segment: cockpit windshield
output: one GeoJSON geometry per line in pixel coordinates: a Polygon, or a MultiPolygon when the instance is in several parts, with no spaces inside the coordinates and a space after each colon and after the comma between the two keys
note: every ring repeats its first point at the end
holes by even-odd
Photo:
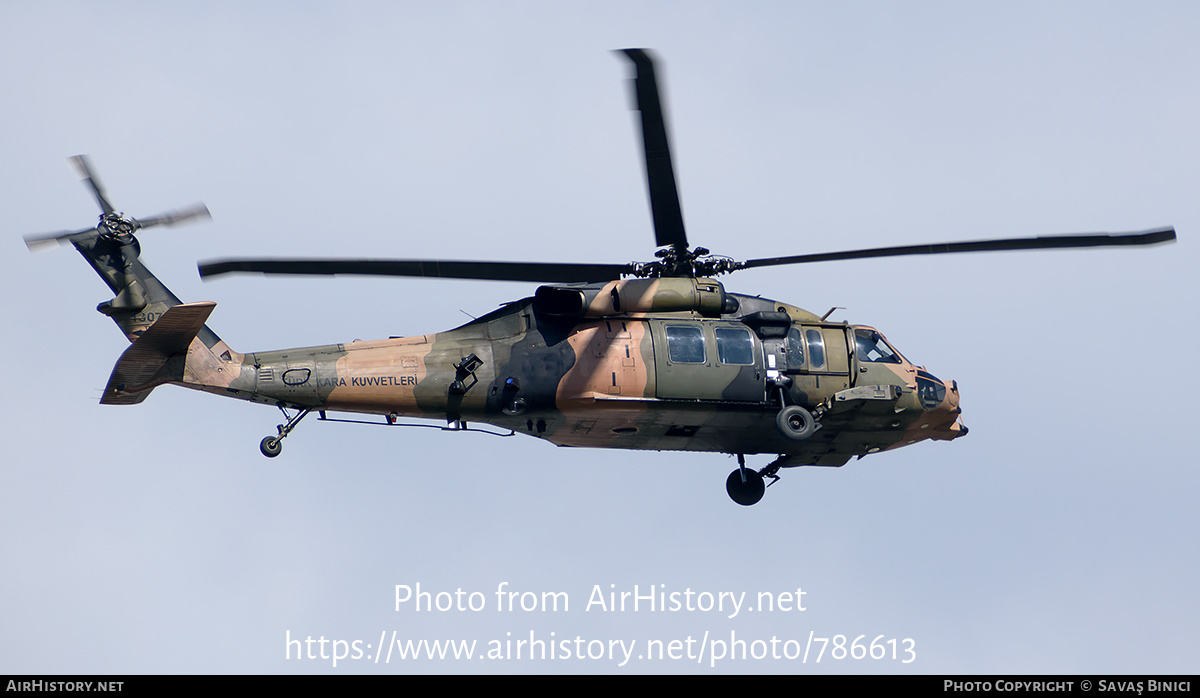
{"type": "Polygon", "coordinates": [[[867,328],[856,328],[855,333],[857,346],[856,350],[858,359],[863,362],[899,364],[903,362],[900,354],[891,347],[878,331],[867,328]]]}

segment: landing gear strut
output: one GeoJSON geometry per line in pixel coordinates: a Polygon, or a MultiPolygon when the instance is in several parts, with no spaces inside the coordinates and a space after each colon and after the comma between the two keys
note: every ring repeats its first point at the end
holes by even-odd
{"type": "Polygon", "coordinates": [[[286,437],[311,410],[303,409],[294,415],[289,415],[285,407],[280,404],[279,408],[283,413],[286,420],[286,424],[277,425],[278,434],[274,436],[266,436],[260,443],[260,450],[263,455],[269,458],[273,458],[279,455],[282,449],[282,439],[286,437]]]}

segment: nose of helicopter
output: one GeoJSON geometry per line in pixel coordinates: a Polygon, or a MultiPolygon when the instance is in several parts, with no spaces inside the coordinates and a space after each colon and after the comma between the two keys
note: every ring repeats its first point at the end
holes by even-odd
{"type": "Polygon", "coordinates": [[[946,389],[946,400],[941,407],[945,409],[950,422],[942,431],[941,439],[951,440],[965,436],[969,430],[963,423],[961,417],[960,396],[956,380],[949,380],[944,382],[946,389]]]}
{"type": "Polygon", "coordinates": [[[935,440],[952,440],[965,435],[968,431],[961,419],[960,395],[957,382],[953,380],[943,381],[924,369],[919,367],[916,379],[918,391],[925,410],[921,428],[927,430],[928,438],[935,440]]]}

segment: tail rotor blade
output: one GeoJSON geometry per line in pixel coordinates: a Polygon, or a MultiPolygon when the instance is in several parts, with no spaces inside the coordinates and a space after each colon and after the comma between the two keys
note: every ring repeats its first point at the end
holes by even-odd
{"type": "Polygon", "coordinates": [[[64,231],[50,234],[25,236],[24,240],[27,247],[31,252],[36,252],[43,251],[51,247],[64,244],[71,238],[80,235],[94,233],[96,229],[85,229],[78,231],[64,231]]]}
{"type": "Polygon", "coordinates": [[[107,198],[104,192],[103,187],[91,168],[89,159],[84,155],[76,155],[69,159],[69,160],[86,183],[92,190],[104,214],[112,214],[115,210],[107,198]]]}
{"type": "Polygon", "coordinates": [[[162,225],[175,225],[199,218],[211,219],[211,215],[204,203],[198,203],[185,208],[168,211],[149,218],[135,220],[137,227],[146,228],[162,225]]]}

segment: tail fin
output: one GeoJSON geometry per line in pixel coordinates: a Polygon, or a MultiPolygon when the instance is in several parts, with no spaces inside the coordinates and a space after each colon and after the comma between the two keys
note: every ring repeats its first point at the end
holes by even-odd
{"type": "MultiPolygon", "coordinates": [[[[140,244],[136,242],[115,243],[100,236],[86,236],[72,241],[74,246],[112,290],[114,297],[97,305],[97,311],[111,318],[122,330],[130,342],[134,341],[170,309],[183,303],[140,261],[140,244]]],[[[210,347],[220,340],[216,335],[202,326],[198,333],[210,347]]]]}
{"type": "Polygon", "coordinates": [[[168,309],[147,329],[142,332],[122,355],[114,368],[101,400],[101,404],[136,404],[144,400],[153,388],[164,383],[184,381],[188,352],[215,306],[212,301],[176,305],[168,309]]]}

